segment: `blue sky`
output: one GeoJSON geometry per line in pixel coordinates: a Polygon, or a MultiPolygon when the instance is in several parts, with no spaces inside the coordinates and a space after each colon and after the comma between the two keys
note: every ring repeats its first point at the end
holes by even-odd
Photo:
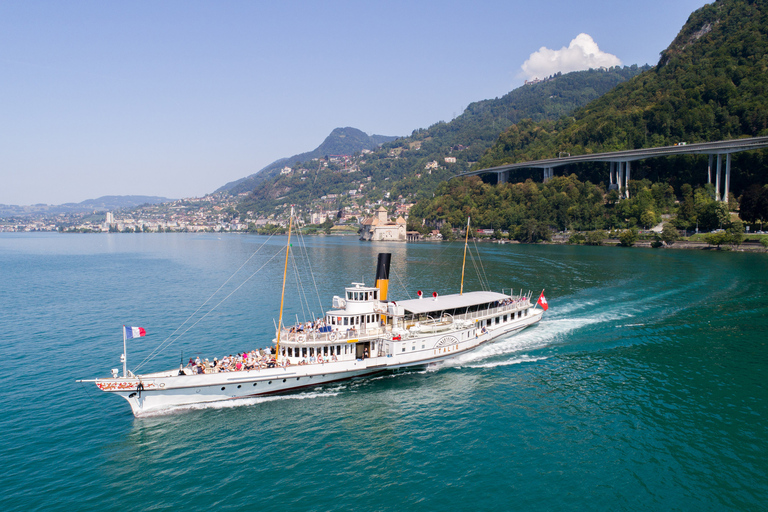
{"type": "Polygon", "coordinates": [[[277,159],[316,148],[335,127],[353,126],[370,134],[403,135],[459,115],[470,102],[499,97],[524,83],[523,63],[555,62],[554,67],[572,65],[577,51],[562,51],[581,34],[588,35],[600,51],[625,65],[655,63],[693,11],[707,3],[703,0],[573,1],[556,0],[454,1],[208,1],[55,2],[0,1],[0,204],[20,204],[76,202],[105,195],[157,195],[171,198],[201,196],[230,181],[252,174],[277,159]]]}

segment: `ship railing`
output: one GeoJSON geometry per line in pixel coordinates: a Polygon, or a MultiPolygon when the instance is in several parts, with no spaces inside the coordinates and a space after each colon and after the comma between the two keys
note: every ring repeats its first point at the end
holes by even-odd
{"type": "Polygon", "coordinates": [[[516,311],[528,308],[530,305],[530,301],[526,299],[522,299],[509,304],[468,313],[460,314],[456,314],[454,318],[460,320],[472,320],[516,311]]]}
{"type": "Polygon", "coordinates": [[[286,341],[303,343],[304,342],[326,342],[331,343],[339,341],[345,341],[362,338],[368,339],[370,338],[384,335],[387,331],[382,327],[366,328],[341,330],[337,331],[321,332],[317,330],[313,330],[301,332],[292,332],[289,330],[284,330],[281,334],[281,339],[286,341]]]}

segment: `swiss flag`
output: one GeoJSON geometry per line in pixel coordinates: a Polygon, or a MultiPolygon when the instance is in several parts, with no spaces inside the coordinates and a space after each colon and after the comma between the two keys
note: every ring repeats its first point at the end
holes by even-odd
{"type": "Polygon", "coordinates": [[[537,304],[541,306],[544,311],[548,310],[548,304],[543,291],[542,292],[537,302],[537,304]]]}

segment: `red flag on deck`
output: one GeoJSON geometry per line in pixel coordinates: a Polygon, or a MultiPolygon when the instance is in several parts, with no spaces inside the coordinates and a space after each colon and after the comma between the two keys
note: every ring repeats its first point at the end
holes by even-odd
{"type": "Polygon", "coordinates": [[[542,292],[537,302],[537,304],[541,306],[544,311],[548,310],[548,304],[543,291],[542,292]]]}

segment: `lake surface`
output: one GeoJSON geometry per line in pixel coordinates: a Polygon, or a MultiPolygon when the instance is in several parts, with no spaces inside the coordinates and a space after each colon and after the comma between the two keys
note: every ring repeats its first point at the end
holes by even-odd
{"type": "MultiPolygon", "coordinates": [[[[288,395],[192,407],[163,415],[135,420],[126,402],[75,380],[109,375],[110,368],[121,368],[122,325],[144,326],[149,336],[129,341],[128,364],[132,369],[175,332],[185,334],[141,370],[162,370],[198,354],[210,358],[268,345],[278,312],[285,238],[238,235],[190,234],[96,235],[0,234],[0,383],[2,391],[0,492],[4,510],[88,511],[123,510],[401,511],[406,510],[765,510],[768,499],[768,255],[622,248],[480,244],[481,265],[469,260],[465,291],[479,288],[476,267],[492,289],[545,290],[551,307],[540,324],[438,368],[362,379],[288,395]]],[[[414,298],[417,289],[444,294],[458,291],[461,269],[461,245],[363,243],[349,238],[315,237],[294,241],[293,253],[308,253],[311,270],[297,259],[290,267],[286,321],[320,315],[351,281],[374,284],[376,253],[391,252],[390,298],[414,298]]]]}

